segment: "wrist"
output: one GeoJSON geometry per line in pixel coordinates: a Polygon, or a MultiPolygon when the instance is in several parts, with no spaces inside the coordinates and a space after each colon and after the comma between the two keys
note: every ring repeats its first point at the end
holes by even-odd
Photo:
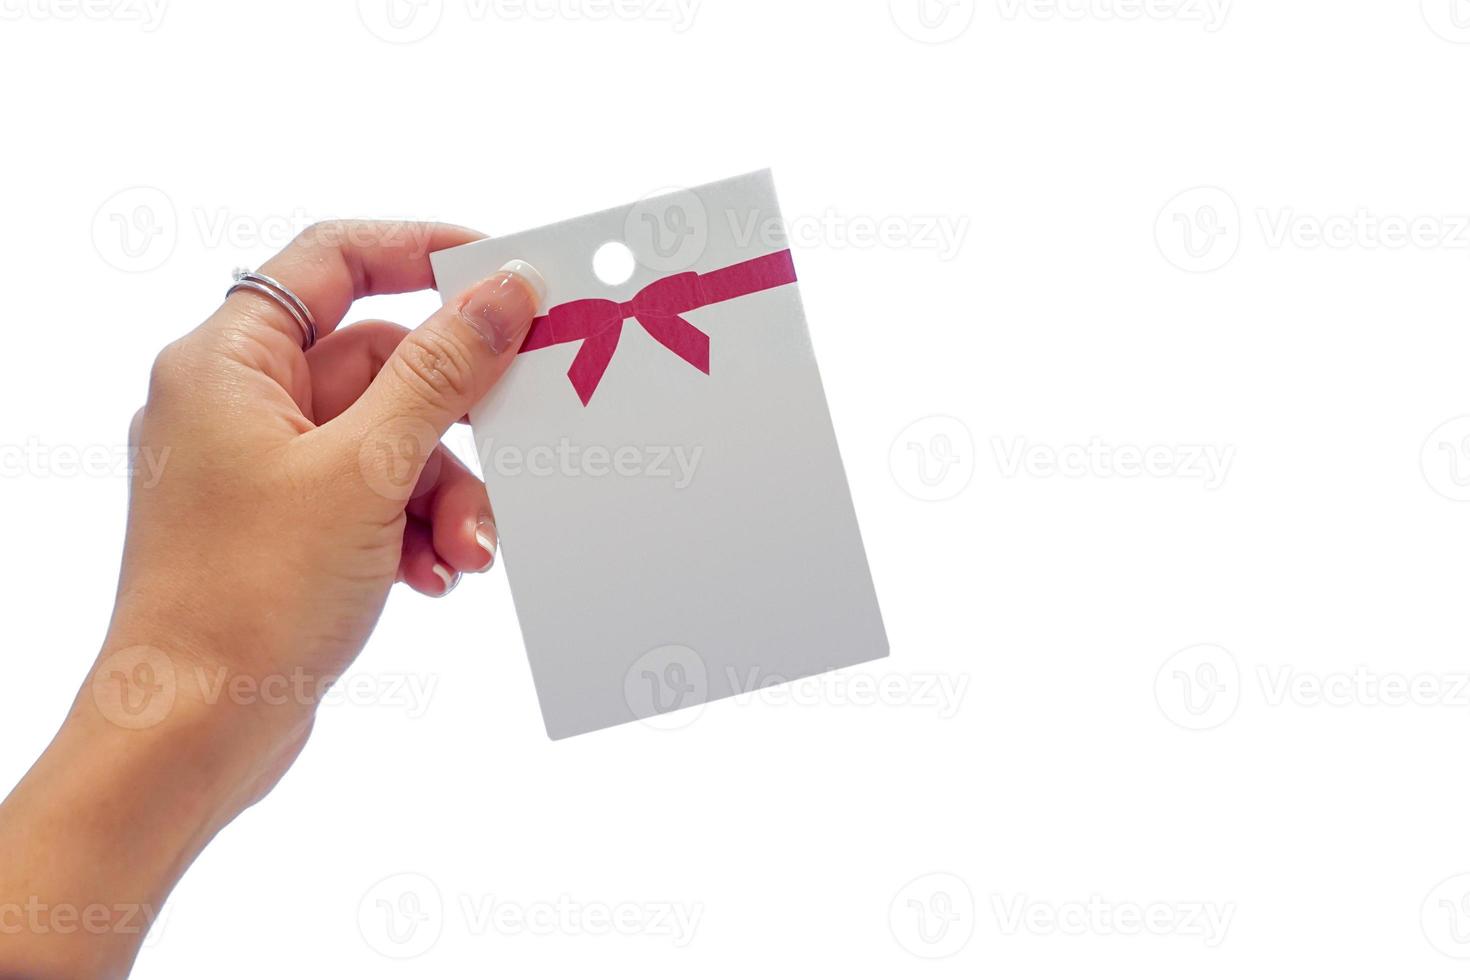
{"type": "Polygon", "coordinates": [[[0,956],[0,975],[23,961],[37,976],[113,975],[104,965],[130,962],[175,883],[215,834],[270,787],[284,768],[283,747],[299,746],[311,722],[266,715],[227,700],[203,698],[184,665],[154,649],[152,657],[132,647],[110,647],[103,653],[50,746],[0,809],[0,907],[33,910],[18,935],[9,935],[9,953],[0,956]]]}
{"type": "Polygon", "coordinates": [[[166,656],[157,648],[132,646],[105,652],[89,675],[62,729],[84,751],[126,759],[135,780],[157,792],[186,797],[194,803],[187,812],[223,811],[233,818],[231,799],[238,787],[253,780],[276,746],[300,721],[295,715],[268,714],[229,698],[203,671],[216,669],[166,656]]]}
{"type": "Polygon", "coordinates": [[[267,792],[298,752],[314,720],[316,700],[302,685],[291,691],[276,681],[286,675],[274,673],[263,676],[243,669],[222,658],[152,644],[131,642],[115,635],[110,637],[77,699],[67,723],[101,746],[109,746],[156,770],[160,778],[178,780],[179,786],[159,788],[191,797],[201,812],[221,816],[219,827],[267,792]]]}

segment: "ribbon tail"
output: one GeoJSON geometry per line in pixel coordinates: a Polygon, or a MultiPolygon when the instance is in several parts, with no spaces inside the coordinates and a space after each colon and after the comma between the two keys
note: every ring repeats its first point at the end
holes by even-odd
{"type": "Polygon", "coordinates": [[[621,323],[611,328],[588,337],[584,340],[568,371],[568,377],[584,406],[588,404],[610,363],[620,338],[621,323]]]}
{"type": "Polygon", "coordinates": [[[552,317],[545,315],[534,318],[520,348],[520,352],[528,352],[548,347],[557,343],[552,317]]]}
{"type": "Polygon", "coordinates": [[[710,373],[710,337],[679,316],[669,315],[658,316],[645,314],[638,317],[639,322],[654,339],[685,361],[707,375],[710,373]]]}

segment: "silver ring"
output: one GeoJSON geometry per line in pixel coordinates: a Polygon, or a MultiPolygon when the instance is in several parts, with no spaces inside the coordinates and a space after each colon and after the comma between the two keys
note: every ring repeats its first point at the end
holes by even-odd
{"type": "Polygon", "coordinates": [[[305,303],[288,288],[272,277],[240,267],[233,272],[234,283],[227,291],[226,298],[238,290],[244,289],[253,291],[270,298],[288,312],[299,325],[303,334],[302,351],[312,348],[317,341],[317,329],[314,318],[305,303]]]}

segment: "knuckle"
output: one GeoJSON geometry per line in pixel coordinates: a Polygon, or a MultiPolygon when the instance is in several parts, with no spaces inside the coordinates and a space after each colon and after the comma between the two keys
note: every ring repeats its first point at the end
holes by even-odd
{"type": "Polygon", "coordinates": [[[418,396],[437,408],[448,409],[467,402],[475,396],[475,367],[473,355],[466,344],[446,331],[428,327],[411,333],[400,343],[394,360],[402,378],[418,396]]]}
{"type": "Polygon", "coordinates": [[[189,379],[192,374],[192,356],[180,341],[175,341],[162,349],[155,359],[150,374],[150,391],[166,396],[187,386],[189,379]]]}
{"type": "Polygon", "coordinates": [[[319,246],[333,246],[340,241],[345,229],[346,222],[339,220],[324,220],[313,223],[299,233],[296,238],[296,244],[309,248],[319,246]]]}

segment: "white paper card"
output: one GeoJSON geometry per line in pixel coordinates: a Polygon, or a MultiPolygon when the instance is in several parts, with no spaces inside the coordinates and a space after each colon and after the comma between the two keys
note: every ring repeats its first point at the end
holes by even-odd
{"type": "Polygon", "coordinates": [[[810,341],[770,172],[759,172],[435,254],[432,259],[439,289],[447,301],[514,258],[531,262],[545,277],[549,292],[523,351],[496,390],[471,415],[500,543],[548,734],[562,738],[886,656],[887,642],[810,341]],[[626,244],[637,264],[630,279],[616,286],[602,282],[593,271],[593,255],[609,241],[626,244]]]}

